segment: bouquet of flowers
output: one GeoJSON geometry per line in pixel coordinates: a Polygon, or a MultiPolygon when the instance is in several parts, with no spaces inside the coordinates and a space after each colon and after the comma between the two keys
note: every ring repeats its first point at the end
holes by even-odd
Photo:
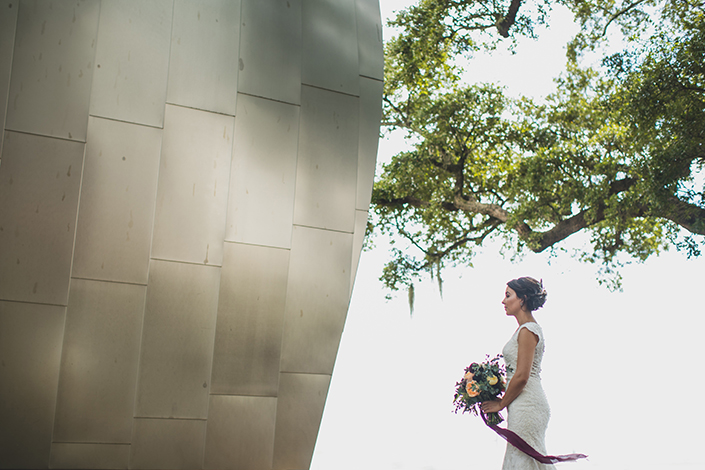
{"type": "MultiPolygon", "coordinates": [[[[506,373],[504,364],[500,364],[501,354],[497,356],[491,360],[487,355],[488,360],[482,363],[473,363],[465,369],[465,373],[462,379],[456,383],[456,391],[454,396],[455,414],[459,411],[464,413],[469,411],[479,416],[481,402],[495,400],[506,390],[506,373]]],[[[490,413],[486,416],[488,424],[499,424],[504,420],[499,413],[490,413]]]]}

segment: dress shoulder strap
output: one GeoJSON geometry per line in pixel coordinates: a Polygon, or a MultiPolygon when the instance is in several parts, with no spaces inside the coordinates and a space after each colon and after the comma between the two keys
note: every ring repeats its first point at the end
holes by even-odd
{"type": "Polygon", "coordinates": [[[522,327],[527,329],[538,336],[540,342],[543,338],[543,333],[541,328],[540,325],[534,322],[527,322],[520,326],[520,327],[518,331],[520,331],[522,327]]]}

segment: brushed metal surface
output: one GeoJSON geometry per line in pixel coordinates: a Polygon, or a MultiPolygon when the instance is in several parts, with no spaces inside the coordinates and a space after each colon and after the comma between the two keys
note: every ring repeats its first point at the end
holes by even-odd
{"type": "Polygon", "coordinates": [[[206,420],[158,419],[135,418],[130,459],[130,469],[153,469],[190,470],[202,468],[203,461],[206,424],[206,420]]]}
{"type": "Polygon", "coordinates": [[[50,468],[61,469],[94,469],[98,470],[103,469],[107,470],[122,469],[127,469],[129,464],[130,446],[126,444],[105,444],[83,443],[53,443],[51,449],[50,468]]]}
{"type": "Polygon", "coordinates": [[[360,76],[360,115],[357,193],[356,210],[368,210],[370,203],[374,179],[380,132],[379,124],[382,116],[382,102],[383,82],[366,78],[360,76]]]}
{"type": "Polygon", "coordinates": [[[240,69],[238,88],[240,92],[289,103],[300,104],[302,55],[302,31],[301,0],[242,0],[242,22],[240,44],[240,69]]]}
{"type": "Polygon", "coordinates": [[[95,47],[100,1],[79,2],[22,2],[18,11],[17,25],[6,124],[6,129],[83,141],[85,140],[95,52],[95,47]]]}
{"type": "Polygon", "coordinates": [[[152,253],[152,258],[216,265],[221,264],[226,219],[234,121],[233,117],[175,106],[167,105],[157,197],[152,253]]]}
{"type": "Polygon", "coordinates": [[[383,30],[379,2],[378,0],[355,0],[356,16],[358,38],[359,60],[359,75],[372,78],[382,81],[384,77],[383,30]]]}
{"type": "Polygon", "coordinates": [[[302,0],[302,83],[339,92],[357,96],[359,92],[358,37],[356,21],[355,0],[302,0]]]}
{"type": "Polygon", "coordinates": [[[225,240],[280,247],[290,247],[296,182],[299,118],[299,107],[241,94],[238,105],[238,114],[235,120],[235,131],[226,234],[225,240]]]}
{"type": "Polygon", "coordinates": [[[276,396],[277,392],[289,261],[289,250],[233,243],[226,243],[224,261],[222,269],[216,329],[211,390],[212,394],[276,396]]]}
{"type": "Polygon", "coordinates": [[[16,0],[0,1],[0,157],[2,150],[2,145],[4,138],[5,121],[7,109],[11,70],[17,19],[18,3],[16,0]]]}
{"type": "Polygon", "coordinates": [[[173,32],[172,30],[167,99],[169,103],[235,116],[238,84],[238,57],[240,34],[240,0],[175,0],[174,5],[173,32]]]}
{"type": "Polygon", "coordinates": [[[330,375],[306,374],[293,374],[283,373],[280,379],[280,392],[277,404],[277,410],[274,449],[273,470],[309,469],[330,382],[330,375]]]}
{"type": "Polygon", "coordinates": [[[0,301],[0,388],[0,468],[44,468],[48,466],[56,397],[66,307],[0,301]]]}
{"type": "Polygon", "coordinates": [[[375,0],[143,0],[15,3],[14,32],[8,33],[6,11],[0,11],[0,113],[8,129],[0,143],[0,375],[0,468],[227,468],[304,470],[310,465],[358,261],[373,172],[381,80],[379,34],[375,0]]]}
{"type": "Polygon", "coordinates": [[[354,212],[356,203],[359,129],[359,98],[311,87],[305,85],[302,90],[301,121],[297,171],[294,218],[294,224],[343,231],[352,233],[354,228],[354,212]]]}
{"type": "Polygon", "coordinates": [[[72,277],[98,279],[146,284],[150,252],[162,133],[160,129],[98,118],[90,117],[78,218],[72,277]]]}
{"type": "Polygon", "coordinates": [[[215,395],[210,399],[209,416],[206,436],[204,468],[218,470],[271,470],[272,466],[277,399],[269,397],[252,397],[215,395]]]}
{"type": "Polygon", "coordinates": [[[295,372],[331,375],[347,312],[350,290],[350,269],[352,261],[352,234],[295,226],[293,234],[287,292],[281,366],[281,372],[295,372]]]}
{"type": "Polygon", "coordinates": [[[355,230],[353,235],[352,252],[351,277],[350,280],[350,297],[352,294],[356,275],[364,242],[367,225],[368,215],[368,211],[357,210],[356,213],[355,226],[355,230]]]}
{"type": "Polygon", "coordinates": [[[60,305],[66,305],[84,148],[84,143],[6,131],[0,175],[0,299],[60,305]]]}
{"type": "Polygon", "coordinates": [[[67,311],[53,440],[57,442],[110,443],[130,443],[146,287],[110,282],[72,279],[67,311]]]}
{"type": "Polygon", "coordinates": [[[206,418],[213,349],[214,333],[220,278],[220,268],[199,265],[151,260],[142,338],[135,416],[169,418],[206,418]]]}
{"type": "Polygon", "coordinates": [[[163,124],[166,95],[173,10],[173,0],[123,0],[101,2],[100,15],[90,108],[91,115],[159,127],[163,124]]]}

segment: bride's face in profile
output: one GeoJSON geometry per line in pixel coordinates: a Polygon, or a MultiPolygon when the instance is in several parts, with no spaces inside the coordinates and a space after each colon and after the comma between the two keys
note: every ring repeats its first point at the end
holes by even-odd
{"type": "Polygon", "coordinates": [[[502,301],[505,311],[506,315],[515,316],[521,312],[522,307],[522,303],[521,299],[517,296],[514,290],[509,287],[507,287],[505,291],[505,295],[502,301]]]}

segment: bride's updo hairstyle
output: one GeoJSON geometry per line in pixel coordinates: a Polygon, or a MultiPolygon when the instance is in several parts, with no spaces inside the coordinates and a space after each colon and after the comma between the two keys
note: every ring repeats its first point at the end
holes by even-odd
{"type": "Polygon", "coordinates": [[[507,284],[508,287],[515,291],[516,295],[522,300],[522,305],[526,306],[528,310],[532,312],[543,306],[547,297],[547,292],[544,288],[542,282],[530,277],[519,277],[521,278],[511,280],[507,284]]]}

